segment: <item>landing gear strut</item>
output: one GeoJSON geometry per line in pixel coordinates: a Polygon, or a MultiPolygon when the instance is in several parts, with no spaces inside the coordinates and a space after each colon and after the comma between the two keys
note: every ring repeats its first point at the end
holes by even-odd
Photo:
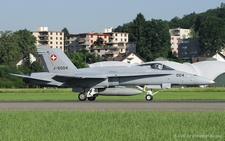
{"type": "Polygon", "coordinates": [[[136,86],[137,88],[146,93],[145,98],[147,101],[152,101],[153,100],[153,96],[157,93],[158,93],[158,91],[154,93],[152,93],[152,89],[146,90],[146,86],[143,87],[143,88],[139,86],[136,86]]]}

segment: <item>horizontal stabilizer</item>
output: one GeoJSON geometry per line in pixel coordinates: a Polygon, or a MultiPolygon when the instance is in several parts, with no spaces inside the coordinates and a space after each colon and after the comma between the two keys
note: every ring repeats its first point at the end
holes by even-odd
{"type": "Polygon", "coordinates": [[[10,75],[11,75],[24,78],[35,80],[43,81],[47,82],[51,82],[51,80],[47,79],[40,78],[36,77],[32,77],[28,75],[24,75],[14,74],[10,73],[10,75]]]}

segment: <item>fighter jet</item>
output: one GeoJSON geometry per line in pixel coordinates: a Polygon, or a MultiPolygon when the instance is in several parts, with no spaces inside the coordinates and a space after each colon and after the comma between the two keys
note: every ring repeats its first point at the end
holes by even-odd
{"type": "Polygon", "coordinates": [[[72,88],[72,92],[79,92],[78,97],[79,101],[84,101],[87,99],[90,101],[94,101],[98,95],[113,96],[129,96],[139,94],[143,91],[147,93],[145,97],[146,101],[150,101],[153,99],[153,95],[151,92],[145,90],[145,87],[141,87],[142,89],[140,90],[128,87],[126,86],[142,86],[149,85],[156,86],[162,88],[169,88],[173,85],[206,85],[210,84],[214,82],[209,79],[192,74],[180,71],[177,71],[169,67],[165,70],[161,69],[152,69],[149,65],[148,67],[144,66],[113,66],[105,67],[83,68],[78,69],[62,51],[61,49],[57,48],[51,48],[47,46],[38,46],[37,49],[38,53],[41,57],[42,63],[46,72],[41,72],[31,73],[27,75],[11,74],[15,76],[22,77],[24,82],[38,85],[47,86],[51,86],[72,88]]]}

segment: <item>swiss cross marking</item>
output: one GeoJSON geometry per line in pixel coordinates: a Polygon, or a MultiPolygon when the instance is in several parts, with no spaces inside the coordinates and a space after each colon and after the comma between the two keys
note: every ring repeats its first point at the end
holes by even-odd
{"type": "Polygon", "coordinates": [[[55,54],[52,54],[50,57],[51,60],[54,61],[58,58],[57,57],[55,54]]]}

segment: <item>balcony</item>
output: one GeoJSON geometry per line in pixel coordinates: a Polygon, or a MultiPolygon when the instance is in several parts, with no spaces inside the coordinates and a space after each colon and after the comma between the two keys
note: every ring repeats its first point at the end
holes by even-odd
{"type": "Polygon", "coordinates": [[[39,40],[38,45],[49,45],[48,42],[44,41],[45,42],[40,42],[39,40]]]}
{"type": "Polygon", "coordinates": [[[115,38],[115,36],[109,36],[109,39],[111,39],[115,38]]]}
{"type": "Polygon", "coordinates": [[[38,41],[49,41],[48,37],[39,37],[38,41]]]}
{"type": "Polygon", "coordinates": [[[48,32],[39,32],[39,35],[37,36],[48,36],[48,32]]]}

